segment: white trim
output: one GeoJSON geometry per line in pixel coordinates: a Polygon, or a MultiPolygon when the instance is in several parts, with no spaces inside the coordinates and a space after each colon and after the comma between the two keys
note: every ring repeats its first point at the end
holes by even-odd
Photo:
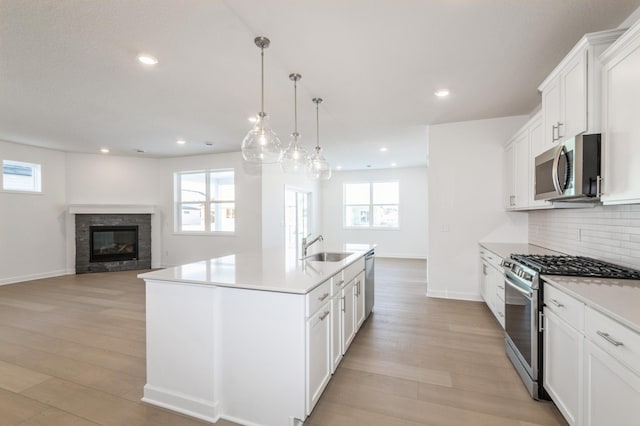
{"type": "Polygon", "coordinates": [[[0,285],[4,285],[17,283],[35,280],[75,274],[75,271],[70,271],[67,269],[62,270],[58,270],[47,272],[17,276],[6,278],[0,279],[0,285]]]}
{"type": "Polygon", "coordinates": [[[459,300],[474,301],[481,302],[485,302],[481,295],[475,293],[461,292],[445,290],[430,290],[428,287],[427,290],[426,297],[459,300]]]}
{"type": "Polygon", "coordinates": [[[113,204],[115,205],[83,204],[67,205],[67,210],[69,214],[155,214],[159,213],[159,209],[155,206],[151,205],[121,205],[113,204]]]}
{"type": "Polygon", "coordinates": [[[187,395],[180,394],[146,384],[144,387],[144,395],[141,400],[144,402],[188,415],[197,418],[214,423],[218,421],[220,417],[218,413],[218,401],[210,401],[193,398],[187,395]]]}

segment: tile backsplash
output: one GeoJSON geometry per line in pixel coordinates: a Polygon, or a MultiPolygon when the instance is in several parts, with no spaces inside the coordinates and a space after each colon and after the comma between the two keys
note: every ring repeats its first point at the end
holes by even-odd
{"type": "Polygon", "coordinates": [[[619,206],[598,206],[593,208],[575,209],[560,209],[533,211],[529,213],[529,221],[528,234],[530,243],[572,255],[579,255],[591,257],[629,267],[640,269],[640,205],[623,205],[619,206]]]}

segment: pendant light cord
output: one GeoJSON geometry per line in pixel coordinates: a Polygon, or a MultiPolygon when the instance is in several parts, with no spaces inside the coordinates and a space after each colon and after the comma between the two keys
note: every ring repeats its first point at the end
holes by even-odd
{"type": "Polygon", "coordinates": [[[297,125],[297,79],[298,78],[294,79],[294,133],[296,136],[296,143],[297,141],[298,130],[297,125]]]}
{"type": "Polygon", "coordinates": [[[264,47],[261,47],[261,117],[265,116],[264,115],[264,47]]]}
{"type": "Polygon", "coordinates": [[[317,152],[320,148],[319,141],[319,102],[316,102],[316,115],[317,133],[317,143],[316,148],[317,152]]]}

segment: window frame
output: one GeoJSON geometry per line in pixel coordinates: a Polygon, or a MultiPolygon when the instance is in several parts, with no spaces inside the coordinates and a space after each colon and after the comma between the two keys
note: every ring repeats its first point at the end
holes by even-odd
{"type": "Polygon", "coordinates": [[[343,182],[343,198],[342,205],[343,227],[344,229],[353,230],[371,230],[394,231],[400,229],[400,181],[396,179],[386,180],[343,182]],[[383,183],[395,183],[398,187],[398,204],[378,203],[374,203],[374,185],[383,183]],[[381,206],[396,206],[398,213],[398,220],[396,226],[378,226],[374,225],[374,209],[381,206]],[[363,184],[367,184],[369,188],[369,204],[347,204],[346,193],[347,195],[346,185],[361,185],[363,184]],[[364,226],[354,226],[347,223],[347,207],[368,207],[368,216],[369,218],[368,225],[364,226]]]}
{"type": "Polygon", "coordinates": [[[0,173],[0,192],[6,193],[32,195],[43,195],[44,193],[43,171],[44,167],[42,163],[38,163],[18,160],[2,159],[1,166],[2,173],[0,173]],[[36,190],[17,189],[5,188],[4,170],[5,162],[16,163],[29,166],[35,175],[34,177],[37,181],[36,190]]]}
{"type": "Polygon", "coordinates": [[[174,172],[174,231],[174,235],[211,236],[235,236],[237,230],[236,213],[236,176],[235,169],[231,168],[225,168],[223,169],[203,169],[179,171],[174,172]],[[181,177],[190,174],[205,174],[205,192],[203,201],[182,201],[181,194],[182,194],[181,177]],[[234,231],[211,230],[211,221],[212,207],[215,204],[221,205],[228,204],[233,204],[234,214],[234,231]],[[211,200],[211,176],[218,173],[227,173],[229,172],[233,173],[233,199],[215,200],[211,200]],[[189,205],[192,204],[204,204],[204,230],[191,231],[182,229],[182,216],[181,211],[183,205],[189,205]]]}

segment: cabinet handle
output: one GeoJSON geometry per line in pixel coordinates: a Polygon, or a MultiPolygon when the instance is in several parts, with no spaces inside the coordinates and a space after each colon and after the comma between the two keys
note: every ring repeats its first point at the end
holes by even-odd
{"type": "Polygon", "coordinates": [[[598,197],[602,196],[602,182],[603,178],[601,176],[597,176],[596,181],[596,196],[598,197]]]}
{"type": "Polygon", "coordinates": [[[335,284],[338,286],[340,286],[344,284],[344,279],[341,280],[337,283],[335,284]]]}
{"type": "Polygon", "coordinates": [[[324,293],[322,296],[318,297],[319,302],[320,301],[324,301],[329,295],[329,293],[324,293]]]}
{"type": "Polygon", "coordinates": [[[557,307],[564,307],[565,305],[559,302],[555,299],[550,299],[551,303],[555,305],[557,307]]]}
{"type": "Polygon", "coordinates": [[[500,317],[504,317],[504,313],[500,312],[498,313],[500,317]]]}
{"type": "Polygon", "coordinates": [[[617,347],[619,346],[623,346],[623,343],[612,338],[609,334],[598,330],[597,333],[598,335],[602,337],[610,343],[617,347]]]}
{"type": "Polygon", "coordinates": [[[559,128],[555,125],[552,125],[552,141],[554,142],[558,140],[559,138],[556,137],[556,130],[559,128]]]}
{"type": "Polygon", "coordinates": [[[482,265],[483,269],[483,275],[487,276],[488,275],[487,270],[487,265],[485,264],[482,265]]]}
{"type": "Polygon", "coordinates": [[[503,290],[506,288],[503,286],[498,286],[499,289],[503,290]]]}
{"type": "Polygon", "coordinates": [[[564,125],[563,123],[559,122],[557,123],[558,135],[558,140],[559,140],[565,136],[563,135],[561,135],[560,132],[560,127],[564,125]]]}
{"type": "Polygon", "coordinates": [[[319,317],[320,321],[322,321],[329,315],[330,311],[326,311],[319,317]]]}

